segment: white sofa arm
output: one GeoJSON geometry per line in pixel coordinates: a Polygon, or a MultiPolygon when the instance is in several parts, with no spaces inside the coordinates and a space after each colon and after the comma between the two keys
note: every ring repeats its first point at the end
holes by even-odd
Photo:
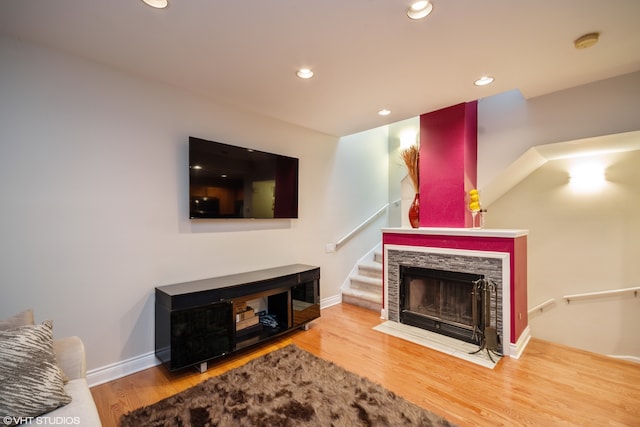
{"type": "Polygon", "coordinates": [[[73,380],[86,377],[86,360],[84,344],[80,338],[75,336],[54,340],[53,346],[58,366],[62,369],[68,380],[73,380]]]}

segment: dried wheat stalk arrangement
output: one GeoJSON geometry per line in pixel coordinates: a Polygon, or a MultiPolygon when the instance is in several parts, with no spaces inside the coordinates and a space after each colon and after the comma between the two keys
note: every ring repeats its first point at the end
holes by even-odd
{"type": "Polygon", "coordinates": [[[416,145],[411,145],[411,146],[401,151],[401,156],[406,165],[410,179],[417,194],[419,187],[419,147],[416,145]]]}

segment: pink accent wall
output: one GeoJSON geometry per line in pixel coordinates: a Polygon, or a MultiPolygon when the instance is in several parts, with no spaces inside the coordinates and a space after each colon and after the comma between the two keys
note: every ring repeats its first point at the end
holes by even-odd
{"type": "Polygon", "coordinates": [[[457,105],[422,115],[420,121],[420,227],[449,227],[460,228],[471,227],[471,216],[467,209],[466,193],[477,186],[477,101],[457,105]]]}
{"type": "Polygon", "coordinates": [[[385,245],[389,244],[409,246],[487,251],[504,252],[510,254],[510,306],[511,330],[510,343],[515,343],[528,326],[527,277],[527,236],[512,238],[465,236],[452,236],[417,234],[397,234],[385,232],[383,236],[383,254],[385,245]]]}

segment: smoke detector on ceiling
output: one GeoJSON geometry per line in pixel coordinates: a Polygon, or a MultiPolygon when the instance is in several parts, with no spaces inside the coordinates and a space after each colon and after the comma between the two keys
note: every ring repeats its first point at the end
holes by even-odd
{"type": "Polygon", "coordinates": [[[599,38],[599,32],[593,32],[584,35],[578,38],[574,41],[574,45],[576,49],[583,49],[591,47],[597,43],[599,38]]]}

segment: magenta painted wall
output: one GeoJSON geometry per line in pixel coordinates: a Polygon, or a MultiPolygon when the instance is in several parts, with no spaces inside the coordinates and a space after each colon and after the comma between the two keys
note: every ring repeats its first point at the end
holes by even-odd
{"type": "Polygon", "coordinates": [[[420,227],[449,227],[462,228],[471,226],[471,216],[466,207],[467,203],[465,197],[468,191],[476,187],[477,179],[477,101],[457,105],[422,115],[420,121],[420,227]]]}
{"type": "Polygon", "coordinates": [[[383,237],[383,254],[385,245],[389,244],[409,246],[486,251],[504,252],[510,254],[510,276],[511,308],[510,312],[511,326],[510,342],[515,344],[528,325],[527,278],[527,236],[512,238],[457,236],[449,236],[418,234],[397,234],[384,232],[383,237]]]}
{"type": "MultiPolygon", "coordinates": [[[[472,226],[471,215],[467,208],[467,193],[477,185],[477,101],[453,106],[420,116],[420,227],[440,227],[467,228],[472,226]]],[[[514,344],[528,326],[527,283],[527,237],[509,238],[465,236],[446,236],[422,234],[405,234],[383,233],[383,245],[390,244],[413,246],[503,252],[510,254],[511,315],[511,331],[510,342],[514,344]]]]}

